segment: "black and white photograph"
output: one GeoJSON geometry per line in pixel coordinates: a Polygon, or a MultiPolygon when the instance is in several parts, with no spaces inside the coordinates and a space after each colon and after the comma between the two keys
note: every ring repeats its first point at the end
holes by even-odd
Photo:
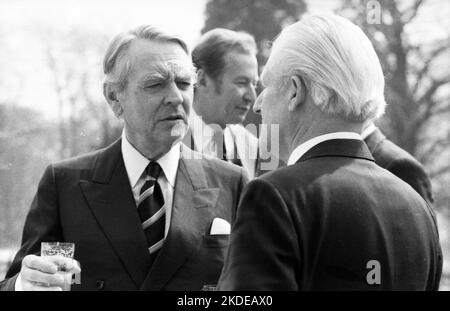
{"type": "Polygon", "coordinates": [[[336,291],[450,291],[450,0],[3,0],[0,0],[0,291],[176,291],[168,306],[208,308],[243,306],[249,309],[281,303],[275,292],[336,291]]]}

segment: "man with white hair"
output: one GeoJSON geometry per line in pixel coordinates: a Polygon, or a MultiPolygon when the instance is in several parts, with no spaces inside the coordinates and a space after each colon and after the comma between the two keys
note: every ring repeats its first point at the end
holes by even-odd
{"type": "Polygon", "coordinates": [[[247,185],[241,198],[231,236],[230,246],[219,283],[219,290],[434,290],[438,288],[442,269],[442,255],[439,243],[437,227],[431,211],[419,195],[403,181],[376,165],[360,135],[364,122],[379,115],[384,109],[384,81],[380,63],[370,42],[360,29],[346,19],[333,15],[317,15],[307,17],[284,29],[273,45],[272,51],[262,76],[265,89],[258,98],[254,110],[262,114],[263,123],[280,126],[280,158],[287,162],[288,166],[266,174],[247,185]]]}

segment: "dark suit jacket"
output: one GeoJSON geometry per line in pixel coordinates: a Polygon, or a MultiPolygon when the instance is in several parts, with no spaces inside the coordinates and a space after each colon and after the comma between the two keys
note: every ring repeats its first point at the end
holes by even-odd
{"type": "Polygon", "coordinates": [[[11,266],[1,287],[7,290],[12,290],[24,256],[28,254],[39,254],[41,241],[67,241],[76,243],[75,257],[81,264],[81,285],[72,285],[72,290],[201,290],[204,285],[216,285],[219,276],[228,242],[228,235],[208,235],[214,217],[219,217],[231,222],[240,195],[247,178],[242,169],[222,161],[205,157],[201,159],[187,159],[190,150],[183,145],[175,186],[170,228],[164,244],[151,268],[149,253],[122,157],[120,139],[110,146],[102,150],[53,165],[48,167],[40,183],[25,224],[22,245],[11,266]]]}
{"type": "Polygon", "coordinates": [[[372,134],[366,137],[365,141],[375,160],[376,164],[388,170],[411,186],[415,190],[431,205],[433,202],[432,189],[430,180],[423,167],[413,156],[386,138],[378,128],[372,134]]]}
{"type": "Polygon", "coordinates": [[[236,220],[232,229],[230,245],[225,264],[219,283],[219,290],[370,290],[374,289],[399,290],[429,290],[438,288],[442,267],[442,255],[439,243],[436,223],[429,208],[421,197],[409,186],[386,170],[376,165],[364,142],[356,140],[336,140],[321,142],[311,149],[295,164],[266,174],[250,182],[246,187],[237,211],[236,220]],[[367,278],[371,279],[379,271],[382,284],[368,285],[367,278]],[[378,260],[381,270],[374,270],[368,264],[372,260],[378,260]]]}

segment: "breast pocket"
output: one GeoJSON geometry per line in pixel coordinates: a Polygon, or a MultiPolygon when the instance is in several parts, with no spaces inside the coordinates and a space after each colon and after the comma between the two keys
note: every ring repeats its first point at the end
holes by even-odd
{"type": "Polygon", "coordinates": [[[223,235],[204,235],[203,240],[203,246],[209,248],[220,248],[227,247],[229,243],[229,237],[228,233],[223,235]]]}

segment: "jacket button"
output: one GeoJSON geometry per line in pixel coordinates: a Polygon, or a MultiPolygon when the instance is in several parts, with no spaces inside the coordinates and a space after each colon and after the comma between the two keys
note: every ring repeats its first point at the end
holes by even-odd
{"type": "Polygon", "coordinates": [[[103,280],[97,280],[96,283],[96,287],[99,291],[100,290],[104,289],[105,285],[105,281],[103,280]]]}

